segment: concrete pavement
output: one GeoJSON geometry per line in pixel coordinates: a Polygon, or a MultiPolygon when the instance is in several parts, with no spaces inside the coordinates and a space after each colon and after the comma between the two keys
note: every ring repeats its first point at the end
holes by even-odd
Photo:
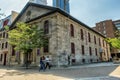
{"type": "Polygon", "coordinates": [[[107,63],[98,63],[100,64],[96,63],[98,64],[89,64],[78,66],[73,66],[66,68],[53,68],[50,70],[46,70],[44,73],[43,71],[39,72],[38,69],[39,68],[29,69],[27,70],[23,68],[18,67],[14,68],[16,67],[8,68],[10,67],[2,68],[4,67],[0,66],[0,80],[9,80],[7,79],[12,80],[120,80],[120,68],[119,64],[107,63]]]}
{"type": "Polygon", "coordinates": [[[120,64],[115,64],[112,62],[106,62],[102,63],[98,63],[86,64],[75,66],[73,66],[67,67],[72,69],[75,68],[82,68],[85,67],[83,68],[87,67],[85,68],[90,67],[94,67],[107,66],[119,66],[120,64]]]}
{"type": "Polygon", "coordinates": [[[92,77],[88,78],[76,79],[74,80],[120,80],[120,78],[118,78],[107,76],[103,76],[105,77],[92,77]]]}

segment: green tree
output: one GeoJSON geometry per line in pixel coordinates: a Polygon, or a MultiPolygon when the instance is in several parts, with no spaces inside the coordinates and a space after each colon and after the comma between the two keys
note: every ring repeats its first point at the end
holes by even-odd
{"type": "Polygon", "coordinates": [[[116,38],[120,39],[120,30],[116,30],[115,33],[116,38]]]}
{"type": "Polygon", "coordinates": [[[110,46],[117,49],[120,49],[120,39],[116,38],[110,38],[108,40],[107,38],[107,42],[111,45],[110,46]]]}
{"type": "MultiPolygon", "coordinates": [[[[8,33],[9,37],[8,40],[9,44],[12,44],[10,45],[15,46],[15,50],[19,50],[20,52],[24,53],[25,57],[24,62],[25,60],[26,69],[28,66],[28,57],[29,53],[31,53],[34,48],[40,48],[45,46],[48,45],[48,40],[47,38],[44,34],[43,29],[37,29],[39,28],[35,25],[30,25],[22,22],[18,22],[20,23],[17,23],[15,28],[11,30],[10,29],[8,33]]],[[[8,29],[7,27],[6,29],[8,29]]]]}
{"type": "Polygon", "coordinates": [[[115,33],[116,38],[115,36],[115,38],[108,38],[106,39],[108,43],[109,43],[111,47],[118,49],[120,49],[120,31],[118,29],[115,33]]]}

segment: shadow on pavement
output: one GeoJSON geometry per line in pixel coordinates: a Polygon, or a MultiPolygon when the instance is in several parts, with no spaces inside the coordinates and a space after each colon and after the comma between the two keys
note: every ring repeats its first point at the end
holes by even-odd
{"type": "MultiPolygon", "coordinates": [[[[59,69],[55,69],[53,68],[49,70],[47,69],[45,72],[41,71],[39,73],[39,71],[38,67],[32,67],[28,69],[26,69],[22,67],[17,68],[11,67],[10,68],[8,67],[4,68],[6,67],[2,68],[4,67],[0,67],[0,69],[6,69],[6,72],[4,74],[0,75],[0,78],[7,76],[11,76],[22,75],[26,76],[27,75],[38,74],[51,75],[63,77],[73,79],[79,80],[81,78],[85,78],[96,77],[111,76],[111,77],[104,77],[107,79],[101,78],[99,79],[102,80],[120,80],[120,78],[115,77],[114,74],[111,73],[115,72],[114,73],[120,69],[120,66],[102,66],[98,67],[87,67],[70,69],[70,68],[59,69]],[[113,75],[114,77],[112,77],[113,75]]],[[[120,72],[118,72],[119,73],[120,75],[120,72]]],[[[95,80],[94,78],[93,80],[95,80]]]]}

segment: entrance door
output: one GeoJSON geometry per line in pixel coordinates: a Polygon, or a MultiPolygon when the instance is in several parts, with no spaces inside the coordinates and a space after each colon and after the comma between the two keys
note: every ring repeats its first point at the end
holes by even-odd
{"type": "Polygon", "coordinates": [[[7,54],[4,54],[4,62],[3,64],[5,67],[6,63],[6,58],[7,54]]]}

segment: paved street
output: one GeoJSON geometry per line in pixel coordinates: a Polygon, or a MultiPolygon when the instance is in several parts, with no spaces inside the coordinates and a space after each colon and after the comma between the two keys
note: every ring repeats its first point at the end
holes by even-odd
{"type": "Polygon", "coordinates": [[[47,70],[44,72],[42,71],[40,72],[39,73],[38,68],[34,69],[29,69],[27,70],[23,68],[18,68],[18,67],[14,69],[12,68],[2,68],[4,67],[0,66],[0,80],[9,80],[7,79],[12,80],[120,80],[120,67],[117,63],[117,65],[110,63],[100,63],[98,64],[94,64],[84,65],[78,66],[74,66],[67,68],[62,68],[47,70]]]}
{"type": "Polygon", "coordinates": [[[77,80],[120,80],[120,78],[111,77],[107,76],[108,77],[104,76],[106,77],[96,77],[88,78],[76,79],[77,80]]]}

